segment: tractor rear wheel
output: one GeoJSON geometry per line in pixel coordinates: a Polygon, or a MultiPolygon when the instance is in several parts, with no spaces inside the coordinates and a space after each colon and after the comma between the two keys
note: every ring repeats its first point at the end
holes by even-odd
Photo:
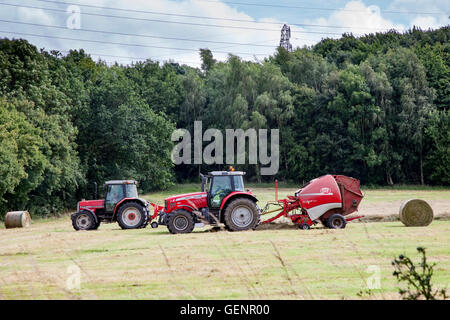
{"type": "Polygon", "coordinates": [[[332,229],[344,229],[346,226],[346,221],[344,217],[342,215],[338,214],[332,214],[327,220],[327,226],[332,229]]]}
{"type": "Polygon", "coordinates": [[[194,219],[191,213],[185,210],[177,210],[170,214],[167,225],[167,227],[170,233],[174,234],[183,233],[190,233],[194,230],[195,224],[194,219]]]}
{"type": "Polygon", "coordinates": [[[243,231],[253,229],[258,225],[260,217],[258,208],[255,202],[247,198],[238,198],[234,200],[226,207],[224,215],[224,222],[227,230],[232,231],[243,231]]]}
{"type": "Polygon", "coordinates": [[[72,215],[72,224],[74,229],[78,231],[81,230],[92,230],[96,229],[96,227],[97,223],[94,214],[88,211],[81,211],[72,215]]]}
{"type": "Polygon", "coordinates": [[[143,207],[140,203],[132,201],[124,204],[119,209],[117,215],[117,221],[119,225],[122,229],[136,229],[144,227],[148,224],[148,218],[146,213],[143,207]]]}

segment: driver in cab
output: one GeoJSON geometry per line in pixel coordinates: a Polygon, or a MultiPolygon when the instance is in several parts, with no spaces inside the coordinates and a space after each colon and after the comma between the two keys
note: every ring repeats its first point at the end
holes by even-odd
{"type": "Polygon", "coordinates": [[[222,177],[217,177],[214,182],[212,188],[211,193],[212,205],[215,207],[219,207],[223,199],[224,198],[231,192],[231,188],[230,181],[228,177],[222,179],[222,177]]]}

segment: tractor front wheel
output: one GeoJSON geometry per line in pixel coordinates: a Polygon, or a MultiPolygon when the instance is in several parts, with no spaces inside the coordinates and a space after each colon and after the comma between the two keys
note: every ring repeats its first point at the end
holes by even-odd
{"type": "Polygon", "coordinates": [[[148,222],[148,218],[146,214],[144,209],[140,203],[136,202],[128,202],[121,206],[118,211],[117,216],[117,221],[119,225],[122,229],[136,229],[141,228],[146,226],[148,222]]]}
{"type": "Polygon", "coordinates": [[[97,224],[95,216],[90,212],[88,211],[81,211],[72,215],[72,224],[74,229],[78,231],[81,230],[92,230],[96,229],[97,224]]]}
{"type": "Polygon", "coordinates": [[[342,215],[338,214],[332,214],[327,220],[327,226],[332,229],[344,229],[346,226],[346,221],[344,217],[342,215]]]}
{"type": "Polygon", "coordinates": [[[238,198],[234,200],[226,207],[224,215],[224,222],[227,230],[232,231],[243,231],[253,229],[258,225],[259,221],[259,211],[257,206],[255,202],[247,198],[238,198]]]}
{"type": "Polygon", "coordinates": [[[183,233],[191,233],[195,227],[195,223],[193,217],[191,213],[185,210],[177,210],[170,214],[168,221],[167,226],[167,227],[170,233],[174,234],[183,233]]]}

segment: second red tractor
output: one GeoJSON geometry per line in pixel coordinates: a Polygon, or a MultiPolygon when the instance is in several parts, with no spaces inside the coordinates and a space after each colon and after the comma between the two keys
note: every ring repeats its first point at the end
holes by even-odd
{"type": "Polygon", "coordinates": [[[166,225],[170,233],[191,233],[197,223],[212,224],[216,224],[223,223],[229,231],[242,231],[256,228],[260,221],[260,210],[256,203],[258,201],[251,191],[244,189],[243,176],[246,172],[232,171],[214,171],[206,175],[202,175],[202,183],[201,192],[177,195],[165,199],[165,206],[160,208],[158,224],[166,225]]]}

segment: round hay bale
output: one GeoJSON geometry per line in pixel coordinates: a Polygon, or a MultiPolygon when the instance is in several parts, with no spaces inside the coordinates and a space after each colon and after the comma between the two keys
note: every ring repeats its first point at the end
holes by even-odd
{"type": "Polygon", "coordinates": [[[401,206],[399,212],[399,217],[402,223],[406,226],[428,226],[433,220],[433,211],[430,205],[426,201],[419,199],[411,199],[404,202],[401,206]]]}
{"type": "Polygon", "coordinates": [[[28,211],[14,211],[12,212],[8,212],[5,217],[5,227],[8,228],[24,228],[29,227],[29,226],[31,222],[31,217],[28,211]]]}

